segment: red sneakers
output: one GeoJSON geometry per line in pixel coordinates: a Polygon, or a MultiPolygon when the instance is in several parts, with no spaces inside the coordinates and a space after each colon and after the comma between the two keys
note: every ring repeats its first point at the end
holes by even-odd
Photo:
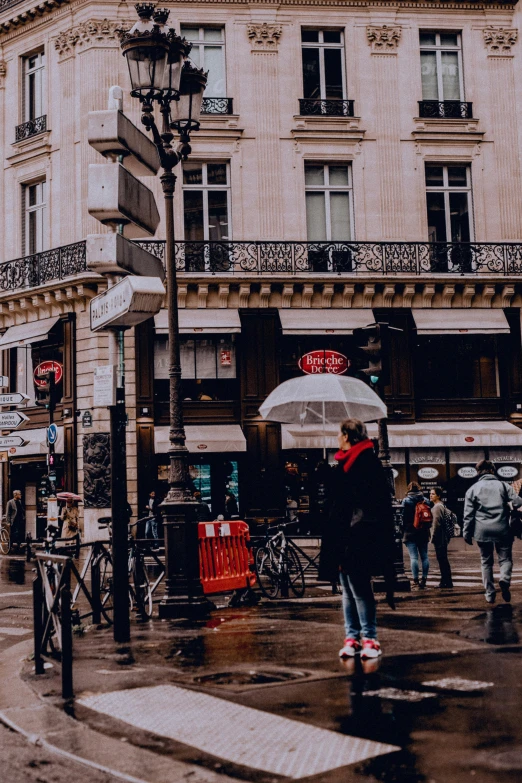
{"type": "Polygon", "coordinates": [[[346,638],[344,642],[344,646],[339,652],[339,657],[343,658],[352,657],[361,651],[361,644],[358,639],[350,638],[346,638]]]}
{"type": "Polygon", "coordinates": [[[376,639],[363,639],[362,643],[361,658],[364,659],[376,658],[380,656],[382,652],[380,644],[376,639]]]}

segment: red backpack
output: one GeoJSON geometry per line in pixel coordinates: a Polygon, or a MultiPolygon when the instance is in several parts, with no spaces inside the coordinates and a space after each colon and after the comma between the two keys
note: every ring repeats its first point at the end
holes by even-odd
{"type": "Polygon", "coordinates": [[[420,502],[416,504],[413,526],[417,529],[421,529],[425,526],[430,526],[433,521],[433,517],[432,512],[430,508],[425,502],[420,502]]]}

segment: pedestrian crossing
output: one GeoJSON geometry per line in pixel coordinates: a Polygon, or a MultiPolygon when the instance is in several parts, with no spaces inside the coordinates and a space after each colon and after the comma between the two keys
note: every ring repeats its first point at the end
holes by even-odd
{"type": "MultiPolygon", "coordinates": [[[[482,588],[483,586],[480,566],[473,568],[468,567],[462,568],[452,566],[452,570],[453,584],[454,588],[482,588]]],[[[438,587],[441,578],[439,569],[430,562],[430,568],[426,585],[429,587],[438,587]]],[[[513,567],[511,586],[522,585],[522,566],[513,567]]],[[[494,569],[494,579],[497,584],[500,577],[498,569],[494,569]]],[[[405,571],[407,576],[412,580],[412,575],[410,570],[406,567],[405,571]]]]}

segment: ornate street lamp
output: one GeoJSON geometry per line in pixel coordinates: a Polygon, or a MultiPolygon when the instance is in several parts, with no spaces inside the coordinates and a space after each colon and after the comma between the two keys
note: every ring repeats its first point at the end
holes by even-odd
{"type": "Polygon", "coordinates": [[[135,5],[139,19],[130,31],[121,34],[121,47],[128,64],[133,96],[138,98],[142,105],[142,122],[151,133],[158,152],[163,172],[160,177],[165,200],[166,242],[165,249],[169,323],[170,424],[169,437],[169,491],[161,507],[164,523],[166,559],[166,589],[159,608],[160,617],[178,617],[207,612],[212,605],[204,596],[199,576],[198,532],[196,514],[199,504],[194,501],[189,490],[188,459],[183,422],[176,269],[174,246],[173,200],[176,177],[172,170],[190,154],[190,131],[199,129],[199,119],[207,75],[186,61],[192,45],[166,26],[169,13],[168,9],[159,9],[149,2],[135,5]],[[156,124],[153,109],[154,102],[158,102],[162,119],[161,133],[156,124]],[[179,139],[175,149],[173,145],[174,131],[178,131],[179,139]]]}

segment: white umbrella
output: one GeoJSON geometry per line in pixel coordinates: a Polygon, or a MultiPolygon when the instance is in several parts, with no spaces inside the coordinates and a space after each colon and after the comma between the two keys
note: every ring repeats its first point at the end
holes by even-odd
{"type": "Polygon", "coordinates": [[[375,421],[387,417],[386,405],[370,387],[362,381],[351,377],[327,373],[300,376],[283,383],[273,390],[260,407],[260,413],[264,419],[286,423],[315,424],[322,422],[325,445],[322,452],[326,455],[326,424],[339,424],[344,419],[350,417],[359,419],[365,422],[375,421]]]}

